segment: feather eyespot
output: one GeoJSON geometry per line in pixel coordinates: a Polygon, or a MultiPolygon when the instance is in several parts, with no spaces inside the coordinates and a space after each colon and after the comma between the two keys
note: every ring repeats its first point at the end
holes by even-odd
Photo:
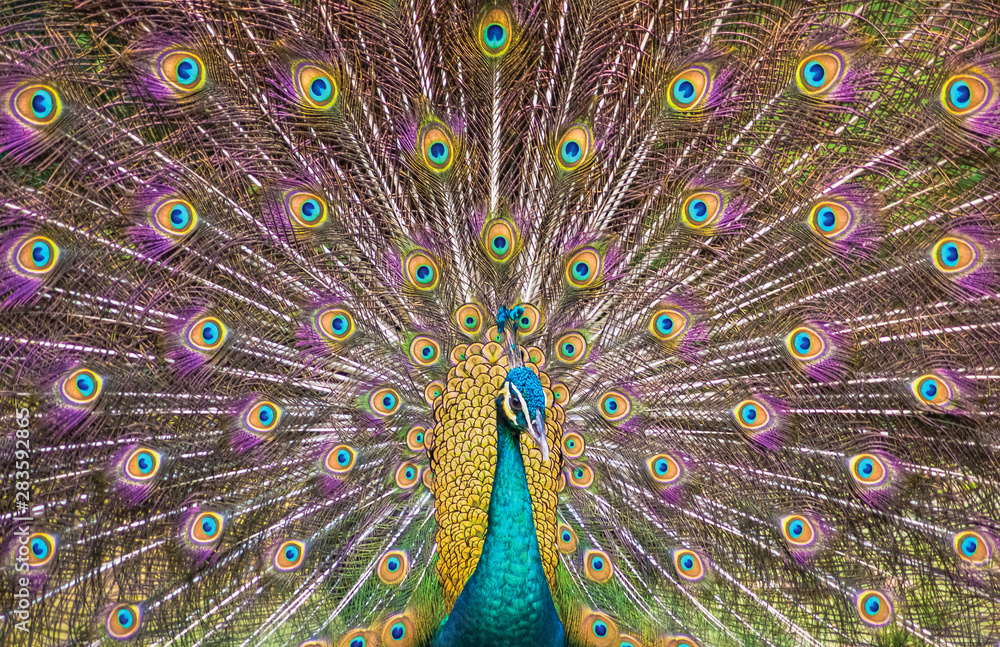
{"type": "Polygon", "coordinates": [[[191,203],[183,199],[177,198],[170,198],[156,205],[152,210],[152,224],[159,231],[173,238],[180,238],[190,233],[196,226],[198,219],[197,211],[191,203]]]}
{"type": "Polygon", "coordinates": [[[891,621],[893,614],[893,606],[890,600],[882,593],[878,591],[863,591],[856,597],[856,608],[863,622],[869,626],[878,627],[885,626],[891,621]]]}
{"type": "Polygon", "coordinates": [[[18,120],[29,126],[36,127],[44,127],[53,123],[62,115],[63,107],[59,93],[51,86],[39,83],[33,83],[25,86],[14,92],[10,102],[13,114],[18,120]]]}
{"type": "Polygon", "coordinates": [[[324,224],[328,216],[328,207],[326,201],[318,195],[303,191],[293,191],[285,195],[285,205],[286,211],[293,225],[304,228],[314,228],[324,224]]]}
{"type": "Polygon", "coordinates": [[[325,469],[330,473],[338,476],[342,476],[350,472],[354,467],[357,457],[357,452],[351,447],[343,444],[334,447],[328,451],[324,460],[325,469]]]}
{"type": "Polygon", "coordinates": [[[563,171],[571,171],[578,168],[589,158],[593,144],[590,129],[580,123],[569,128],[558,141],[556,154],[557,164],[563,171]]]}
{"type": "Polygon", "coordinates": [[[207,78],[203,61],[199,56],[190,51],[178,50],[170,50],[160,56],[157,65],[161,79],[177,92],[179,96],[187,96],[200,90],[204,87],[207,78]]]}
{"type": "Polygon", "coordinates": [[[332,75],[322,68],[314,64],[308,63],[302,63],[296,68],[295,75],[298,94],[305,105],[313,110],[324,110],[334,105],[338,96],[338,87],[332,75]]]}
{"type": "Polygon", "coordinates": [[[946,236],[937,242],[932,251],[932,259],[936,269],[947,275],[967,272],[975,268],[979,263],[981,254],[978,247],[975,243],[953,236],[946,236]]]}
{"type": "Polygon", "coordinates": [[[407,614],[403,613],[392,616],[384,623],[380,645],[390,645],[394,647],[408,647],[416,643],[416,639],[413,621],[407,614]]]}
{"type": "Polygon", "coordinates": [[[302,643],[297,647],[331,647],[330,643],[324,639],[311,639],[302,643]]]}
{"type": "Polygon", "coordinates": [[[609,557],[604,551],[596,550],[587,550],[584,555],[584,560],[585,574],[588,579],[598,582],[604,582],[609,580],[614,574],[614,567],[609,557]]]}
{"type": "Polygon", "coordinates": [[[433,366],[440,359],[441,351],[440,346],[436,340],[426,336],[417,336],[412,341],[409,347],[409,355],[412,362],[417,365],[423,367],[433,366]]]}
{"type": "Polygon", "coordinates": [[[67,404],[79,406],[85,406],[91,404],[100,396],[103,386],[103,379],[96,373],[89,369],[82,368],[74,371],[62,380],[60,388],[61,395],[67,404]]]}
{"type": "Polygon", "coordinates": [[[555,403],[565,407],[569,405],[570,397],[570,393],[568,387],[560,382],[552,385],[551,389],[555,403]]]}
{"type": "Polygon", "coordinates": [[[684,471],[682,463],[672,456],[668,454],[659,454],[652,457],[647,460],[647,467],[652,478],[662,485],[670,485],[679,481],[683,476],[684,471]]]}
{"type": "Polygon", "coordinates": [[[188,343],[196,350],[203,353],[211,353],[219,349],[227,339],[229,334],[228,328],[217,317],[205,316],[194,321],[186,333],[188,343]]]}
{"type": "Polygon", "coordinates": [[[843,57],[839,53],[832,51],[813,54],[803,59],[799,64],[796,77],[798,88],[807,95],[819,95],[829,90],[842,76],[845,66],[843,57]]]}
{"type": "Polygon", "coordinates": [[[142,614],[141,609],[136,605],[120,604],[115,606],[108,612],[105,622],[105,627],[107,632],[110,637],[116,640],[126,640],[135,636],[138,632],[142,623],[142,614]]]}
{"type": "Polygon", "coordinates": [[[499,263],[504,263],[513,258],[518,244],[517,232],[511,223],[503,219],[499,219],[488,223],[484,228],[482,242],[490,259],[499,263]]]}
{"type": "Polygon", "coordinates": [[[272,562],[273,566],[278,570],[284,572],[289,572],[297,570],[302,564],[304,560],[306,552],[306,546],[302,541],[296,540],[286,540],[278,545],[273,557],[272,562]]]}
{"type": "Polygon", "coordinates": [[[401,405],[401,401],[398,392],[392,388],[387,386],[374,390],[369,397],[369,405],[373,414],[378,417],[385,417],[393,414],[397,412],[401,405]]]}
{"type": "Polygon", "coordinates": [[[434,380],[425,387],[424,396],[428,404],[433,405],[434,401],[444,392],[445,386],[443,382],[439,380],[434,380]]]}
{"type": "Polygon", "coordinates": [[[701,191],[688,196],[683,203],[681,209],[681,214],[684,224],[690,228],[698,230],[707,227],[717,220],[723,211],[724,202],[721,194],[714,191],[701,191]]]}
{"type": "Polygon", "coordinates": [[[419,290],[431,290],[437,286],[439,279],[439,273],[437,265],[427,254],[419,251],[410,254],[407,258],[404,264],[406,275],[411,285],[419,290]]]}
{"type": "Polygon", "coordinates": [[[949,113],[959,116],[963,116],[973,113],[980,109],[992,99],[993,88],[989,80],[976,74],[968,73],[962,73],[951,76],[943,86],[940,99],[942,104],[949,113]]]}
{"type": "Polygon", "coordinates": [[[586,644],[596,647],[611,647],[617,641],[618,633],[618,628],[608,615],[598,612],[591,612],[583,617],[581,621],[582,634],[586,639],[586,644]]]}
{"type": "Polygon", "coordinates": [[[800,515],[790,515],[781,519],[781,531],[785,540],[797,547],[808,547],[814,545],[818,538],[818,532],[815,525],[811,521],[805,517],[800,515]]]}
{"type": "Polygon", "coordinates": [[[638,639],[631,636],[622,634],[620,637],[620,641],[617,647],[642,647],[642,643],[638,639]]]}
{"type": "Polygon", "coordinates": [[[379,578],[384,584],[394,585],[399,583],[405,578],[408,571],[408,558],[405,552],[396,550],[385,554],[379,562],[377,570],[379,578]]]}
{"type": "Polygon", "coordinates": [[[56,265],[61,255],[61,250],[50,238],[38,235],[30,237],[24,240],[15,250],[12,257],[16,268],[22,275],[33,277],[40,277],[51,272],[56,265]]]}
{"type": "Polygon", "coordinates": [[[572,332],[564,335],[557,341],[556,346],[557,356],[560,361],[569,364],[574,364],[582,359],[586,353],[587,349],[587,342],[580,333],[572,332]]]}
{"type": "Polygon", "coordinates": [[[483,323],[483,313],[481,308],[477,304],[467,303],[458,308],[455,314],[455,321],[460,331],[469,336],[475,336],[479,334],[482,329],[483,323]]]}
{"type": "Polygon", "coordinates": [[[54,537],[46,533],[39,532],[30,534],[27,539],[28,544],[28,557],[27,562],[29,568],[34,569],[41,568],[49,564],[54,558],[56,550],[56,541],[54,537]]]}
{"type": "Polygon", "coordinates": [[[508,13],[501,9],[492,9],[486,13],[480,21],[478,30],[480,37],[481,48],[487,56],[498,57],[504,54],[508,49],[512,40],[512,33],[511,29],[513,21],[508,13]]]}
{"type": "Polygon", "coordinates": [[[587,288],[596,282],[600,276],[602,268],[602,257],[597,251],[591,248],[586,248],[574,254],[569,260],[566,267],[566,277],[571,286],[578,288],[587,288]]]}
{"type": "Polygon", "coordinates": [[[793,330],[786,338],[786,347],[795,359],[806,362],[815,361],[822,358],[826,355],[828,347],[824,337],[818,330],[805,326],[801,326],[793,330]]]}
{"type": "Polygon", "coordinates": [[[219,513],[204,511],[198,514],[193,520],[189,528],[189,538],[195,544],[203,546],[215,543],[222,535],[225,523],[224,518],[219,513]]]}
{"type": "Polygon", "coordinates": [[[328,308],[317,313],[315,317],[316,328],[323,337],[332,342],[343,342],[350,338],[356,331],[354,319],[350,312],[343,308],[328,308]]]}
{"type": "Polygon", "coordinates": [[[421,130],[419,139],[422,158],[429,169],[438,172],[447,171],[453,163],[455,155],[453,140],[449,130],[442,124],[438,122],[431,122],[421,130]]]}
{"type": "Polygon", "coordinates": [[[532,304],[523,303],[518,305],[523,311],[520,317],[516,321],[518,333],[523,336],[531,335],[539,329],[542,323],[542,316],[540,310],[532,304]]]}
{"type": "Polygon", "coordinates": [[[338,643],[338,647],[372,647],[377,644],[377,637],[374,633],[361,629],[355,629],[349,633],[338,643]]]}
{"type": "Polygon", "coordinates": [[[242,417],[244,428],[248,431],[255,434],[265,434],[270,432],[277,428],[284,413],[280,407],[271,401],[263,400],[255,403],[248,407],[242,417]]]}
{"type": "Polygon", "coordinates": [[[841,238],[852,230],[855,223],[855,216],[853,210],[847,205],[839,202],[826,200],[815,204],[812,208],[807,222],[810,228],[823,239],[837,240],[841,238]]]}
{"type": "Polygon", "coordinates": [[[664,645],[664,647],[700,647],[698,642],[686,635],[675,635],[667,640],[664,645]]]}
{"type": "Polygon", "coordinates": [[[425,450],[424,442],[426,430],[423,426],[417,426],[410,429],[406,438],[407,445],[410,450],[416,452],[420,452],[425,450]]]}
{"type": "Polygon", "coordinates": [[[585,464],[580,464],[569,471],[569,483],[573,486],[579,488],[588,488],[594,481],[594,470],[585,464]]]}
{"type": "Polygon", "coordinates": [[[682,310],[675,308],[664,308],[653,313],[650,322],[650,331],[659,341],[670,341],[676,339],[687,331],[690,325],[690,315],[682,310]]]}
{"type": "Polygon", "coordinates": [[[563,437],[562,444],[563,454],[570,458],[576,458],[582,455],[585,449],[585,442],[583,438],[579,433],[573,432],[566,432],[563,437]]]}
{"type": "Polygon", "coordinates": [[[123,469],[124,475],[127,479],[136,482],[148,482],[156,477],[160,468],[161,462],[161,455],[157,452],[153,450],[144,448],[137,448],[128,455],[124,463],[123,469]]]}
{"type": "Polygon", "coordinates": [[[919,402],[925,405],[945,409],[954,404],[955,396],[955,389],[950,383],[940,376],[928,373],[919,377],[911,383],[912,390],[919,402]]]}
{"type": "Polygon", "coordinates": [[[700,105],[707,94],[711,84],[711,75],[705,67],[694,66],[676,75],[671,81],[668,87],[667,101],[674,110],[685,112],[695,110],[700,105]]]}
{"type": "Polygon", "coordinates": [[[557,529],[557,545],[560,552],[565,553],[571,553],[575,551],[577,546],[577,538],[575,533],[570,526],[560,523],[557,529]]]}
{"type": "Polygon", "coordinates": [[[692,582],[702,581],[706,574],[706,569],[702,558],[691,550],[683,549],[674,551],[673,557],[673,561],[678,574],[682,579],[692,582]]]}
{"type": "Polygon", "coordinates": [[[991,561],[993,547],[987,538],[982,534],[973,530],[968,530],[954,535],[953,544],[954,548],[960,559],[976,566],[982,566],[987,564],[991,561]]]}
{"type": "Polygon", "coordinates": [[[889,469],[885,461],[875,454],[859,454],[850,458],[848,462],[851,475],[854,481],[859,485],[865,487],[876,487],[883,484],[888,480],[889,474],[889,469]]]}
{"type": "Polygon", "coordinates": [[[632,405],[631,399],[626,395],[620,392],[607,392],[600,398],[598,408],[600,415],[606,420],[610,422],[619,422],[630,416],[632,405]]]}
{"type": "Polygon", "coordinates": [[[395,476],[395,481],[397,486],[402,489],[411,489],[420,481],[421,471],[419,467],[413,463],[409,462],[404,462],[396,469],[395,476]]]}
{"type": "Polygon", "coordinates": [[[737,422],[740,426],[747,430],[754,431],[765,428],[771,422],[771,413],[768,407],[762,402],[752,399],[747,399],[738,404],[734,410],[734,414],[737,422]]]}

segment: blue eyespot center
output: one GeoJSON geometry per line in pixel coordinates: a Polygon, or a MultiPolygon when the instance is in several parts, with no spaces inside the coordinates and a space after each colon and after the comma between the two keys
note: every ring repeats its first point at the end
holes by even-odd
{"type": "Polygon", "coordinates": [[[421,351],[421,355],[425,358],[429,358],[433,356],[433,348],[429,346],[425,346],[421,351]]]}
{"type": "Polygon", "coordinates": [[[834,229],[836,222],[836,216],[833,210],[829,207],[822,207],[817,213],[816,218],[818,226],[822,231],[829,233],[834,229]]]}
{"type": "Polygon", "coordinates": [[[387,394],[383,397],[382,402],[383,406],[387,409],[391,409],[395,403],[395,397],[391,394],[387,394]]]}
{"type": "Polygon", "coordinates": [[[484,39],[487,46],[492,49],[495,49],[503,46],[506,41],[507,37],[506,31],[502,25],[495,23],[491,23],[484,29],[484,39]]]}
{"type": "Polygon", "coordinates": [[[217,525],[214,519],[207,517],[202,520],[202,529],[205,534],[210,535],[214,535],[217,529],[217,525]]]}
{"type": "Polygon", "coordinates": [[[757,409],[755,405],[748,405],[743,408],[741,415],[743,420],[749,424],[752,424],[757,419],[758,415],[757,409]]]}
{"type": "Polygon", "coordinates": [[[31,253],[32,259],[36,267],[44,267],[49,263],[51,256],[51,250],[48,244],[41,241],[37,241],[33,243],[31,253]]]}
{"type": "Polygon", "coordinates": [[[562,541],[567,542],[571,541],[572,537],[569,531],[564,530],[562,534],[562,541]]]}
{"type": "Polygon", "coordinates": [[[133,623],[133,616],[131,612],[127,610],[120,610],[117,615],[118,624],[123,628],[127,629],[131,627],[133,623]]]}
{"type": "Polygon", "coordinates": [[[76,387],[82,395],[86,397],[91,395],[95,388],[94,382],[90,376],[85,374],[77,377],[76,382],[76,387]]]}
{"type": "Polygon", "coordinates": [[[657,331],[662,334],[669,334],[673,330],[674,322],[670,316],[666,315],[660,315],[657,320],[657,331]]]}
{"type": "Polygon", "coordinates": [[[858,463],[858,470],[861,475],[866,478],[871,476],[874,471],[874,464],[872,460],[873,459],[865,458],[858,463]]]}
{"type": "Polygon", "coordinates": [[[817,88],[822,86],[824,82],[826,74],[824,67],[820,63],[813,61],[806,65],[804,72],[807,83],[812,87],[817,88]]]}
{"type": "Polygon", "coordinates": [[[967,556],[971,557],[975,554],[978,548],[978,540],[974,537],[970,536],[963,540],[961,545],[963,553],[967,556]]]}
{"type": "Polygon", "coordinates": [[[50,116],[53,110],[53,96],[49,91],[42,89],[37,89],[32,97],[31,104],[33,115],[38,119],[44,119],[50,116]]]}
{"type": "Polygon", "coordinates": [[[430,282],[433,278],[433,269],[430,265],[422,264],[416,269],[416,275],[418,282],[425,284],[430,282]]]}
{"type": "Polygon", "coordinates": [[[866,612],[870,615],[876,615],[879,611],[881,606],[879,601],[877,597],[873,595],[869,597],[865,604],[866,612]]]}
{"type": "Polygon", "coordinates": [[[152,470],[154,462],[151,455],[147,452],[141,452],[137,458],[137,466],[142,474],[148,474],[152,470]]]}
{"type": "Polygon", "coordinates": [[[335,332],[340,333],[347,329],[347,322],[346,318],[342,315],[338,315],[331,321],[331,327],[335,332]]]}
{"type": "Polygon", "coordinates": [[[574,477],[578,479],[582,479],[584,475],[582,468],[577,468],[574,472],[574,477]]]}
{"type": "Polygon", "coordinates": [[[708,207],[704,200],[700,199],[694,199],[689,203],[688,210],[688,215],[691,220],[699,223],[706,220],[708,213],[708,207]]]}
{"type": "Polygon", "coordinates": [[[685,555],[681,561],[681,566],[683,570],[691,570],[694,566],[694,559],[689,555],[685,555]]]}
{"type": "Polygon", "coordinates": [[[474,328],[476,324],[476,318],[472,316],[467,316],[465,320],[465,326],[468,328],[474,328]]]}
{"type": "Polygon", "coordinates": [[[347,450],[341,449],[338,453],[337,458],[338,464],[342,466],[346,466],[350,461],[350,454],[347,450]]]}
{"type": "Polygon", "coordinates": [[[284,554],[286,559],[290,562],[294,562],[298,558],[299,552],[298,547],[290,546],[285,549],[284,554]]]}
{"type": "Polygon", "coordinates": [[[42,559],[48,555],[48,543],[39,538],[34,538],[31,543],[31,549],[32,553],[37,559],[42,559]]]}
{"type": "Polygon", "coordinates": [[[322,208],[316,199],[308,199],[302,203],[300,210],[300,214],[303,220],[307,222],[311,222],[317,219],[322,213],[322,208]]]}
{"type": "Polygon", "coordinates": [[[309,92],[312,99],[318,102],[323,102],[329,99],[332,93],[332,83],[326,78],[321,76],[314,78],[310,84],[309,92]]]}
{"type": "Polygon", "coordinates": [[[387,562],[387,567],[390,572],[394,572],[398,570],[400,566],[400,563],[397,557],[391,557],[387,562]]]}
{"type": "Polygon", "coordinates": [[[788,529],[789,533],[793,538],[797,538],[801,536],[804,530],[804,524],[800,521],[796,520],[789,524],[788,529]]]}
{"type": "Polygon", "coordinates": [[[593,631],[595,635],[602,638],[606,636],[608,632],[608,628],[605,622],[599,620],[593,623],[593,631]]]}
{"type": "Polygon", "coordinates": [[[955,267],[958,263],[960,255],[957,245],[952,242],[947,242],[940,248],[940,258],[942,263],[947,267],[951,268],[955,267]]]}
{"type": "Polygon", "coordinates": [[[417,433],[416,438],[417,443],[423,443],[424,439],[424,435],[421,433],[417,433]]]}
{"type": "Polygon", "coordinates": [[[951,102],[956,108],[961,109],[967,108],[971,100],[971,90],[967,82],[963,80],[959,80],[952,84],[948,94],[951,102]]]}
{"type": "Polygon", "coordinates": [[[604,566],[603,560],[599,557],[595,557],[592,561],[592,568],[597,571],[603,570],[604,566]]]}
{"type": "Polygon", "coordinates": [[[402,623],[395,623],[391,628],[390,632],[393,639],[398,641],[402,639],[405,635],[405,625],[402,623]]]}
{"type": "Polygon", "coordinates": [[[442,141],[435,141],[430,147],[429,152],[429,156],[432,162],[436,164],[442,164],[447,161],[448,153],[448,148],[442,141]]]}
{"type": "Polygon", "coordinates": [[[508,246],[508,242],[505,236],[497,236],[493,239],[492,244],[494,251],[499,253],[503,253],[507,250],[508,246]]]}
{"type": "Polygon", "coordinates": [[[268,405],[264,405],[266,406],[261,407],[258,414],[259,419],[262,424],[267,425],[273,420],[275,413],[273,408],[268,405]]]}
{"type": "Polygon", "coordinates": [[[563,161],[569,164],[577,163],[582,155],[582,149],[579,143],[573,140],[569,140],[564,143],[561,150],[561,154],[563,161]]]}
{"type": "Polygon", "coordinates": [[[799,352],[803,354],[808,352],[812,344],[810,337],[810,335],[804,332],[800,332],[795,337],[795,346],[799,352]]]}
{"type": "Polygon", "coordinates": [[[619,406],[617,400],[613,397],[607,399],[605,403],[605,411],[610,414],[614,414],[618,410],[619,406]]]}
{"type": "Polygon", "coordinates": [[[937,396],[938,388],[936,380],[929,378],[921,383],[920,389],[921,393],[926,399],[931,400],[937,396]]]}
{"type": "Polygon", "coordinates": [[[184,85],[190,85],[196,82],[199,76],[199,67],[197,62],[191,57],[186,57],[176,66],[176,79],[179,84],[184,85]]]}
{"type": "Polygon", "coordinates": [[[190,218],[190,211],[183,205],[177,204],[171,209],[170,218],[171,225],[178,230],[184,229],[188,225],[190,218]]]}
{"type": "Polygon", "coordinates": [[[206,343],[211,344],[217,340],[219,336],[219,330],[216,324],[209,322],[202,327],[202,338],[206,343]]]}
{"type": "Polygon", "coordinates": [[[358,637],[353,639],[350,644],[350,647],[365,647],[365,642],[363,638],[358,637]]]}
{"type": "Polygon", "coordinates": [[[681,79],[674,84],[673,93],[674,98],[680,102],[686,104],[690,103],[694,100],[696,92],[694,84],[690,81],[685,79],[681,79]]]}
{"type": "Polygon", "coordinates": [[[408,467],[405,472],[405,476],[407,480],[411,480],[416,477],[415,476],[415,472],[413,468],[412,467],[408,467]]]}
{"type": "Polygon", "coordinates": [[[520,326],[523,330],[531,326],[531,321],[529,317],[525,316],[520,319],[520,326]]]}
{"type": "Polygon", "coordinates": [[[656,461],[655,465],[655,469],[658,475],[663,475],[668,472],[669,468],[668,462],[664,459],[661,458],[656,461]]]}

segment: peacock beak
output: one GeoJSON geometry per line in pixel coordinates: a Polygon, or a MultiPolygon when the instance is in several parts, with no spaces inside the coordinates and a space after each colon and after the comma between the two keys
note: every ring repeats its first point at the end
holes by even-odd
{"type": "Polygon", "coordinates": [[[528,425],[528,430],[530,435],[538,446],[541,452],[543,463],[548,463],[549,457],[549,449],[546,435],[544,422],[542,416],[542,410],[539,409],[535,411],[532,423],[528,425]]]}

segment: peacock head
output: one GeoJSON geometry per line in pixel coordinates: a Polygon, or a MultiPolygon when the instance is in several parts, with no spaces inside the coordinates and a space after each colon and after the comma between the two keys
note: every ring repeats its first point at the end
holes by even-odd
{"type": "Polygon", "coordinates": [[[548,463],[549,451],[545,428],[545,394],[538,376],[528,368],[521,366],[512,368],[505,379],[503,393],[497,397],[497,408],[502,408],[515,434],[519,435],[521,431],[526,431],[538,446],[541,452],[543,463],[548,463]]]}

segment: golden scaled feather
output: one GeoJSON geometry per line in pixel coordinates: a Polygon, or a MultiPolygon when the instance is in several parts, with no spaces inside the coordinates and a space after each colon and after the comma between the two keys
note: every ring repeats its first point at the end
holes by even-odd
{"type": "Polygon", "coordinates": [[[861,646],[997,647],[1000,643],[1000,170],[1000,10],[992,2],[735,0],[606,1],[272,0],[9,0],[0,3],[0,451],[0,644],[65,647],[82,645],[355,647],[456,644],[454,626],[482,628],[468,644],[518,645],[540,626],[524,573],[543,581],[566,645],[626,647],[861,646]],[[501,530],[525,545],[519,555],[495,559],[501,530]],[[518,456],[523,489],[513,488],[500,457],[518,456]],[[525,496],[517,519],[498,512],[525,496]],[[501,453],[510,428],[520,439],[501,453]]]}

